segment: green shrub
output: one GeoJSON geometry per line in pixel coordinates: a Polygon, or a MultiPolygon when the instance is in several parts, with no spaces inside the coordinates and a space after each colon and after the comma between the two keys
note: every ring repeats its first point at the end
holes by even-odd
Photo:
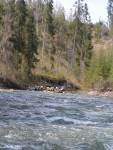
{"type": "Polygon", "coordinates": [[[83,83],[85,87],[92,88],[102,88],[104,82],[107,81],[112,81],[113,84],[113,60],[112,62],[113,54],[113,49],[111,49],[107,51],[101,50],[98,54],[94,54],[92,58],[91,63],[89,68],[86,68],[84,77],[84,81],[83,83]]]}

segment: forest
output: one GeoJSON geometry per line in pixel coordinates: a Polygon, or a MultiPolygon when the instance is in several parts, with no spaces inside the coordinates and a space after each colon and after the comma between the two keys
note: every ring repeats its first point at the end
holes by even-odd
{"type": "Polygon", "coordinates": [[[15,83],[20,84],[26,84],[32,82],[36,82],[40,76],[41,77],[60,80],[64,79],[76,85],[80,85],[82,89],[86,89],[107,90],[112,90],[113,86],[113,0],[108,0],[107,8],[108,16],[108,21],[107,23],[101,20],[96,23],[92,23],[90,13],[88,9],[88,5],[85,1],[81,0],[75,0],[74,7],[70,10],[70,14],[66,18],[64,7],[60,4],[55,6],[53,0],[0,0],[0,80],[9,80],[15,83]]]}

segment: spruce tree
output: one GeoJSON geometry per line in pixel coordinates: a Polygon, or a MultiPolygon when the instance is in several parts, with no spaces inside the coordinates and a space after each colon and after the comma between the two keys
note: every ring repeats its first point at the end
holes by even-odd
{"type": "Polygon", "coordinates": [[[15,16],[16,18],[15,22],[16,20],[15,31],[16,31],[14,36],[15,40],[15,47],[16,45],[15,49],[22,53],[25,53],[25,26],[27,14],[26,4],[24,0],[17,0],[16,5],[16,13],[17,15],[15,16]]]}
{"type": "Polygon", "coordinates": [[[50,35],[52,39],[51,44],[51,50],[50,57],[51,65],[51,69],[55,68],[54,67],[54,59],[56,51],[56,50],[54,42],[54,34],[55,36],[53,21],[53,0],[48,0],[46,5],[48,6],[46,6],[47,8],[46,21],[48,32],[50,35]]]}
{"type": "Polygon", "coordinates": [[[75,54],[75,63],[78,69],[78,73],[77,75],[79,80],[83,79],[82,78],[85,67],[88,66],[92,55],[92,38],[91,23],[90,16],[88,10],[87,4],[85,3],[84,5],[83,0],[78,0],[75,4],[75,30],[74,41],[73,54],[75,54]]]}
{"type": "Polygon", "coordinates": [[[26,23],[26,27],[25,25],[26,31],[26,40],[25,38],[26,42],[25,40],[26,46],[26,55],[25,53],[28,63],[29,67],[29,71],[30,73],[30,69],[34,67],[33,65],[34,59],[36,62],[35,55],[36,53],[37,55],[37,51],[38,39],[36,34],[35,21],[34,23],[34,18],[32,10],[30,10],[28,11],[29,15],[27,16],[26,23]]]}
{"type": "Polygon", "coordinates": [[[18,69],[20,69],[20,71],[26,73],[26,74],[30,74],[33,66],[34,57],[34,53],[35,55],[37,51],[37,38],[34,19],[32,8],[31,8],[25,4],[27,3],[23,0],[17,0],[15,4],[15,12],[12,17],[12,22],[13,34],[11,38],[10,39],[14,46],[14,54],[16,51],[16,55],[18,55],[18,69]]]}

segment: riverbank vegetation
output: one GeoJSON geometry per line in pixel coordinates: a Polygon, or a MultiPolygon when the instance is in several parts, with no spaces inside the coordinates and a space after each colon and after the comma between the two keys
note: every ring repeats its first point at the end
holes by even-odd
{"type": "Polygon", "coordinates": [[[112,89],[113,85],[113,52],[112,37],[113,24],[112,20],[113,14],[112,5],[113,1],[109,0],[108,5],[108,12],[109,20],[108,24],[101,21],[95,24],[91,22],[90,14],[88,10],[88,6],[85,2],[81,0],[75,1],[74,8],[70,12],[66,18],[64,7],[59,4],[55,6],[52,0],[41,1],[43,0],[36,0],[32,1],[28,0],[0,0],[0,77],[1,81],[8,80],[20,85],[27,84],[38,84],[38,80],[40,83],[40,77],[56,81],[65,80],[79,87],[84,88],[94,88],[103,90],[112,89]]]}

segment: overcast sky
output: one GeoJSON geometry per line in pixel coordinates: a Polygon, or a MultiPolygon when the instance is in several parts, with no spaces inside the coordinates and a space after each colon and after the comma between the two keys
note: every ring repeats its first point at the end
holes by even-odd
{"type": "MultiPolygon", "coordinates": [[[[84,0],[84,2],[86,2],[88,4],[89,10],[93,24],[94,23],[99,21],[99,19],[105,21],[106,23],[107,19],[107,9],[106,11],[108,0],[84,0]]],[[[65,9],[67,14],[67,16],[71,8],[73,8],[73,6],[76,0],[54,0],[55,3],[59,3],[63,6],[64,6],[65,9]]]]}

